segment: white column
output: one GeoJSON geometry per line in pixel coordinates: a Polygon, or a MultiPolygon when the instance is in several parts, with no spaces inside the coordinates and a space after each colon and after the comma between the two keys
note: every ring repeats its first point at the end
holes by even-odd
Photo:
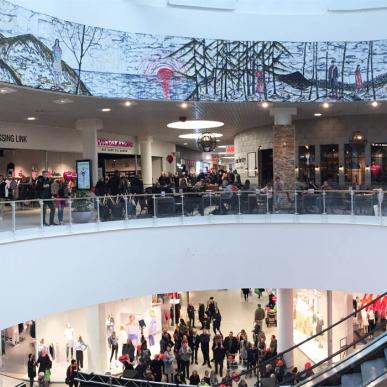
{"type": "MultiPolygon", "coordinates": [[[[293,289],[278,289],[277,299],[277,318],[278,352],[281,352],[293,346],[294,345],[293,332],[293,289]]],[[[294,361],[294,356],[293,352],[290,352],[284,356],[284,359],[288,368],[293,367],[294,361]]]]}
{"type": "Polygon", "coordinates": [[[91,160],[92,164],[92,183],[94,187],[98,180],[98,162],[97,141],[98,137],[97,134],[98,130],[103,129],[103,124],[102,120],[98,119],[81,119],[76,122],[76,128],[81,131],[82,135],[83,154],[83,158],[91,160]]]}
{"type": "Polygon", "coordinates": [[[83,338],[88,347],[84,353],[87,370],[96,373],[104,373],[108,370],[107,357],[107,338],[105,308],[105,304],[100,304],[92,307],[86,308],[85,314],[86,328],[83,338]]]}
{"type": "Polygon", "coordinates": [[[139,138],[140,145],[141,163],[141,170],[143,183],[145,188],[151,186],[153,182],[152,179],[152,146],[153,138],[151,137],[139,138]]]}

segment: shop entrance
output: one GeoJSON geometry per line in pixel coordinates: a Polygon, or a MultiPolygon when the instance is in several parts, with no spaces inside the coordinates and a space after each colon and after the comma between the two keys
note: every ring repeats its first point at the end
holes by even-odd
{"type": "Polygon", "coordinates": [[[115,169],[119,171],[121,175],[124,175],[128,178],[138,173],[138,163],[137,156],[133,155],[108,154],[102,153],[98,153],[98,160],[99,176],[102,176],[106,178],[110,178],[114,173],[115,169]]]}
{"type": "Polygon", "coordinates": [[[258,151],[259,179],[259,186],[261,187],[265,186],[268,182],[272,182],[273,180],[273,149],[265,149],[263,150],[259,149],[258,151]]]}

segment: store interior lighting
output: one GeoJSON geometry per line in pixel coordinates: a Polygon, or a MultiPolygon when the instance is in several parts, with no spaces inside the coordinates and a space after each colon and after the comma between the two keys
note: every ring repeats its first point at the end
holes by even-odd
{"type": "Polygon", "coordinates": [[[174,122],[167,124],[167,127],[170,128],[175,129],[192,130],[209,129],[216,128],[220,127],[224,125],[224,123],[219,121],[203,120],[183,120],[175,122],[174,122]]]}
{"type": "MultiPolygon", "coordinates": [[[[196,139],[203,133],[191,133],[187,134],[180,135],[177,137],[184,139],[196,139]]],[[[213,137],[218,138],[223,136],[223,134],[219,133],[210,133],[213,137]]]]}

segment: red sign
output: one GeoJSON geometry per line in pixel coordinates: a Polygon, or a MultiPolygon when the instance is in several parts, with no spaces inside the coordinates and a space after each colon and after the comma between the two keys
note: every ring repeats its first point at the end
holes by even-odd
{"type": "MultiPolygon", "coordinates": [[[[378,312],[382,317],[384,317],[386,313],[387,303],[387,296],[384,296],[377,301],[373,304],[366,308],[366,310],[373,309],[373,310],[378,312]]],[[[373,297],[375,296],[372,294],[367,294],[365,293],[360,301],[360,306],[358,307],[361,307],[372,302],[374,299],[378,297],[378,296],[373,297]]]]}
{"type": "Polygon", "coordinates": [[[97,144],[98,146],[107,147],[113,147],[128,148],[130,149],[134,147],[134,145],[132,141],[119,140],[103,139],[97,139],[97,144]]]}
{"type": "Polygon", "coordinates": [[[226,152],[229,153],[235,153],[235,146],[233,145],[228,145],[226,148],[226,152]]]}

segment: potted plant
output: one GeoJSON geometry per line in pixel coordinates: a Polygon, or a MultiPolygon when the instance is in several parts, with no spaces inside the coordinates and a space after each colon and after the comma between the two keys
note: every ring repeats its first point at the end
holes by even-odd
{"type": "Polygon", "coordinates": [[[91,192],[78,190],[75,194],[74,200],[72,202],[72,221],[75,223],[88,223],[92,218],[94,214],[94,194],[91,192]]]}

